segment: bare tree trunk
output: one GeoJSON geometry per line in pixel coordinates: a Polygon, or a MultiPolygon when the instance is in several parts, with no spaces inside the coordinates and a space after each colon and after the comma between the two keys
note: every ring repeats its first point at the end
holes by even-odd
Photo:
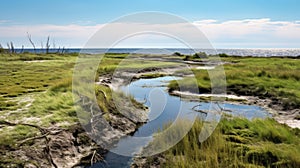
{"type": "Polygon", "coordinates": [[[11,53],[10,44],[8,43],[7,42],[8,52],[11,53]]]}
{"type": "Polygon", "coordinates": [[[24,51],[24,45],[22,45],[22,48],[20,52],[21,53],[25,52],[24,51]]]}
{"type": "Polygon", "coordinates": [[[62,54],[64,54],[65,50],[65,47],[63,47],[61,53],[62,54]]]}
{"type": "Polygon", "coordinates": [[[8,46],[9,53],[15,53],[15,51],[14,47],[13,42],[9,42],[11,43],[7,43],[7,48],[8,46]]]}
{"type": "Polygon", "coordinates": [[[15,53],[15,49],[13,43],[14,42],[10,42],[11,48],[11,52],[14,53],[15,53]]]}
{"type": "Polygon", "coordinates": [[[31,36],[27,31],[27,37],[29,41],[33,47],[34,51],[34,53],[36,53],[36,49],[35,45],[32,40],[31,36]]]}
{"type": "Polygon", "coordinates": [[[45,45],[46,49],[46,54],[50,53],[49,52],[50,46],[50,36],[48,36],[47,38],[46,47],[45,45]]]}
{"type": "Polygon", "coordinates": [[[60,45],[59,48],[58,48],[56,53],[59,54],[60,50],[60,45]]]}

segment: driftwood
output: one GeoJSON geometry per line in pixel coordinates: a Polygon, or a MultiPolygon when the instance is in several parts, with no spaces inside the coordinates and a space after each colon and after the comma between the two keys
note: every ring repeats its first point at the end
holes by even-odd
{"type": "Polygon", "coordinates": [[[202,105],[198,104],[200,105],[197,105],[193,107],[192,106],[192,110],[196,111],[197,112],[202,113],[207,115],[208,112],[207,111],[195,109],[196,107],[200,107],[202,105]]]}
{"type": "MultiPolygon", "coordinates": [[[[192,111],[193,110],[200,113],[206,114],[209,112],[207,111],[196,109],[196,107],[200,107],[202,105],[200,104],[197,105],[192,107],[192,111]]],[[[221,107],[217,101],[216,103],[221,112],[232,112],[232,110],[226,109],[221,107]]]]}
{"type": "Polygon", "coordinates": [[[217,105],[221,110],[222,111],[228,112],[232,112],[232,110],[226,109],[221,107],[218,102],[216,103],[217,105]]]}
{"type": "Polygon", "coordinates": [[[1,120],[0,121],[0,125],[5,126],[15,126],[20,125],[27,126],[39,129],[42,134],[45,134],[47,131],[47,129],[36,125],[24,123],[15,123],[7,121],[1,120]]]}

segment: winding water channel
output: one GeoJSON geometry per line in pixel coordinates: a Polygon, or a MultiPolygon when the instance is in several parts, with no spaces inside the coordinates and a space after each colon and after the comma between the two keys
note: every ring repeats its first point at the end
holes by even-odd
{"type": "MultiPolygon", "coordinates": [[[[150,111],[148,115],[149,121],[143,125],[135,132],[133,136],[128,136],[120,140],[114,149],[110,150],[105,156],[105,163],[101,162],[93,165],[92,167],[110,167],[115,168],[126,167],[130,167],[134,154],[138,154],[142,148],[148,144],[152,139],[152,135],[165,125],[176,120],[176,118],[185,118],[192,119],[198,116],[202,118],[206,118],[206,114],[195,111],[193,107],[197,106],[199,110],[208,111],[212,103],[195,101],[190,101],[169,94],[166,87],[169,81],[177,79],[175,78],[177,77],[169,76],[150,79],[140,79],[120,88],[124,93],[132,95],[136,101],[142,102],[146,106],[150,108],[150,111]],[[119,153],[126,150],[126,156],[122,156],[114,153],[119,153]],[[141,141],[134,141],[134,138],[141,138],[141,141]]],[[[243,117],[248,119],[259,118],[264,118],[272,116],[267,111],[260,107],[251,105],[225,103],[221,106],[228,111],[229,115],[243,117]]]]}

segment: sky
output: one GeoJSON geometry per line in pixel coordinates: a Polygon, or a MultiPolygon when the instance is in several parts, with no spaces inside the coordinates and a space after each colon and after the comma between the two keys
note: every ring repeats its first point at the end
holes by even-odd
{"type": "MultiPolygon", "coordinates": [[[[123,16],[137,12],[150,11],[164,12],[182,17],[195,26],[204,33],[212,45],[216,48],[300,48],[300,12],[299,8],[300,4],[300,0],[253,0],[249,1],[243,0],[212,0],[208,1],[196,0],[151,0],[146,1],[136,0],[112,0],[108,1],[94,0],[0,0],[1,7],[0,14],[0,44],[5,47],[7,42],[12,41],[16,47],[31,47],[27,37],[27,32],[31,35],[37,46],[39,46],[45,43],[47,36],[51,37],[52,47],[62,46],[75,48],[79,47],[83,47],[93,34],[111,22],[123,16]]],[[[148,35],[137,37],[133,37],[118,47],[177,47],[173,39],[156,38],[148,35]]]]}

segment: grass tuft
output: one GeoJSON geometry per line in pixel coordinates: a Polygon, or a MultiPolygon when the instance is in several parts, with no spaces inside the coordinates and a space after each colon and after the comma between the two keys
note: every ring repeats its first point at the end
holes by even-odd
{"type": "MultiPolygon", "coordinates": [[[[201,131],[204,123],[198,118],[189,132],[178,144],[161,154],[147,158],[146,167],[159,164],[162,167],[199,167],[197,168],[206,167],[284,167],[300,167],[300,137],[296,129],[292,129],[284,125],[278,123],[274,120],[270,119],[263,120],[259,119],[252,121],[240,118],[236,118],[232,119],[222,119],[220,123],[216,129],[208,139],[201,144],[198,140],[198,136],[201,131]],[[157,157],[163,157],[164,161],[157,163],[157,157]]],[[[168,140],[154,137],[154,141],[150,143],[149,148],[153,145],[161,145],[168,140]]],[[[186,121],[182,121],[181,124],[185,125],[186,121]]],[[[167,136],[163,138],[169,138],[167,136]]]]}

